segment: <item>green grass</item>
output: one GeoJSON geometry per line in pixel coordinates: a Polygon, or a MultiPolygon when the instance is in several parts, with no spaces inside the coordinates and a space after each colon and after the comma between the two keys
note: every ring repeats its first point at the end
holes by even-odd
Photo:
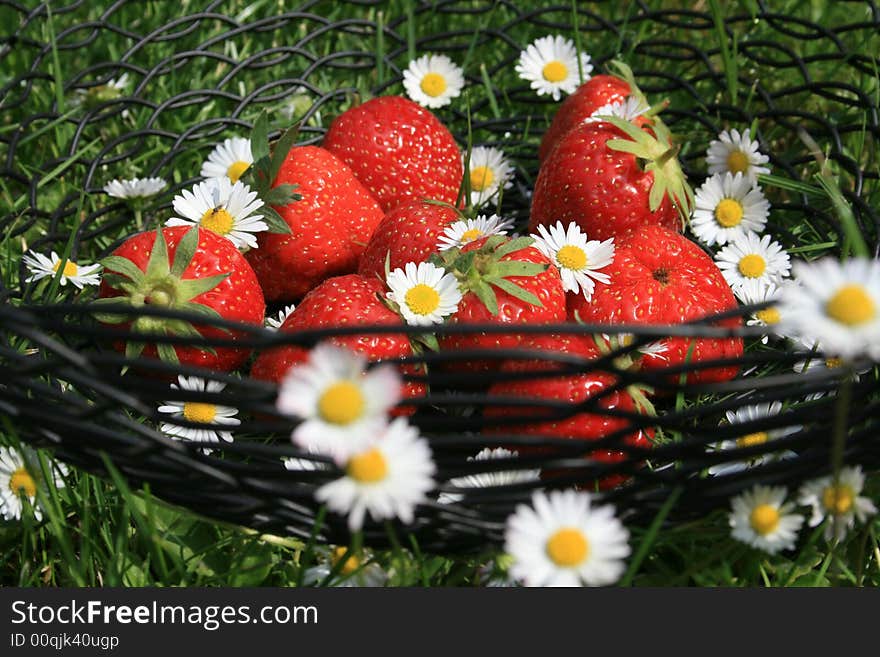
{"type": "MultiPolygon", "coordinates": [[[[280,112],[294,100],[294,119],[310,109],[303,137],[395,75],[411,57],[434,47],[450,49],[472,79],[467,95],[472,111],[474,144],[499,137],[489,123],[512,115],[528,117],[512,126],[502,146],[519,164],[516,175],[530,186],[537,145],[556,105],[526,104],[510,91],[521,84],[507,60],[519,47],[480,48],[479,33],[513,18],[510,6],[453,19],[439,11],[411,12],[410,3],[399,0],[373,8],[320,2],[291,26],[219,38],[229,29],[223,20],[212,18],[172,42],[155,39],[126,60],[148,70],[174,53],[217,38],[211,49],[217,56],[180,69],[155,70],[142,97],[157,104],[188,90],[221,89],[242,96],[262,86],[277,84],[238,113],[237,100],[216,96],[156,113],[151,106],[133,106],[129,114],[93,123],[77,134],[71,121],[88,109],[71,104],[77,96],[64,86],[90,65],[118,61],[132,46],[123,33],[106,34],[86,48],[62,49],[86,33],[64,34],[74,25],[97,18],[106,9],[93,2],[30,24],[19,36],[54,45],[47,53],[22,45],[5,54],[0,85],[30,70],[38,54],[38,74],[28,99],[0,110],[0,160],[7,156],[5,137],[23,126],[14,157],[17,170],[38,182],[37,209],[49,215],[58,211],[68,253],[81,217],[107,205],[102,194],[82,194],[89,159],[123,157],[121,162],[99,169],[87,185],[96,190],[111,178],[147,175],[174,145],[177,154],[157,172],[176,185],[195,178],[202,160],[218,138],[245,132],[230,123],[225,130],[177,146],[172,138],[204,120],[237,118],[250,124],[264,107],[272,112],[274,130],[291,122],[280,112]],[[224,81],[238,63],[269,46],[289,45],[320,29],[325,20],[360,19],[395,26],[393,35],[364,29],[355,21],[307,42],[310,57],[298,52],[285,54],[282,67],[256,67],[224,81]],[[315,94],[266,100],[271,94],[294,90],[289,80],[312,67],[314,58],[324,63],[308,74],[308,83],[322,92],[340,91],[326,103],[310,110],[315,94]],[[334,59],[334,53],[352,51],[390,55],[374,67],[363,58],[334,59]],[[135,143],[124,135],[149,123],[156,132],[135,143]],[[453,32],[440,42],[421,45],[421,38],[444,30],[453,32]]],[[[64,487],[44,497],[45,518],[38,524],[27,513],[22,522],[0,523],[0,585],[189,586],[295,585],[303,582],[307,567],[326,558],[321,546],[203,519],[152,497],[148,488],[131,490],[120,476],[98,477],[74,469],[64,487]]],[[[817,531],[806,531],[796,551],[771,557],[732,541],[724,511],[671,527],[660,514],[648,527],[631,527],[633,556],[622,584],[640,586],[880,586],[880,520],[856,528],[841,545],[829,546],[817,531]]],[[[790,231],[790,251],[810,258],[847,249],[861,251],[860,236],[836,190],[852,191],[853,181],[821,152],[830,145],[818,142],[819,152],[796,167],[797,181],[779,171],[761,180],[776,207],[772,220],[790,231]],[[822,223],[784,204],[797,202],[800,194],[810,195],[819,208],[842,218],[849,238],[845,245],[822,223]]],[[[713,20],[688,38],[713,52],[709,60],[724,82],[709,99],[749,108],[757,101],[750,79],[760,79],[770,88],[800,79],[795,69],[756,64],[743,56],[743,47],[780,38],[768,23],[748,19],[755,3],[708,3],[713,20]],[[721,19],[735,12],[747,17],[724,31],[721,19]]],[[[578,3],[580,32],[563,31],[598,60],[618,56],[646,75],[661,73],[670,64],[641,55],[639,45],[669,33],[668,27],[635,21],[632,4],[578,3]],[[590,13],[626,23],[619,35],[599,30],[590,13]]],[[[424,553],[416,543],[404,541],[372,556],[394,585],[437,586],[484,585],[498,554],[454,555],[424,553]]],[[[18,287],[20,255],[51,228],[43,216],[31,217],[26,185],[0,177],[0,214],[21,214],[15,226],[29,226],[22,234],[0,238],[0,276],[6,288],[18,287]]],[[[202,2],[131,2],[108,20],[142,35],[169,21],[200,10],[202,2]]],[[[865,110],[801,91],[783,100],[786,107],[798,107],[838,123],[866,123],[865,110]]],[[[860,20],[848,4],[780,2],[775,11],[827,25],[860,20]]],[[[876,74],[855,74],[841,81],[835,62],[810,64],[812,80],[845,83],[876,103],[880,93],[876,74]]],[[[866,171],[880,173],[880,162],[871,135],[864,130],[845,133],[840,148],[866,171]]],[[[763,120],[759,126],[774,152],[789,157],[810,151],[790,130],[763,120]]],[[[259,0],[245,6],[231,1],[219,9],[243,22],[267,19],[291,3],[259,0]]],[[[683,141],[682,157],[696,162],[713,136],[703,125],[685,123],[675,127],[683,141]]],[[[76,256],[84,261],[133,229],[130,222],[96,236],[76,256]]],[[[847,46],[864,56],[875,57],[879,38],[868,29],[847,33],[847,46]]],[[[469,135],[468,113],[463,102],[436,112],[462,137],[469,135]]],[[[510,27],[507,34],[521,46],[555,29],[525,22],[510,27]]],[[[802,59],[821,55],[822,41],[786,39],[785,46],[802,59]]],[[[52,303],[70,291],[53,284],[32,288],[28,302],[52,303]]],[[[168,192],[143,210],[151,226],[164,219],[172,196],[168,192]]],[[[880,184],[869,178],[859,193],[869,206],[880,207],[880,184]]],[[[573,5],[562,3],[543,18],[571,26],[573,5]]],[[[706,111],[684,93],[670,95],[671,106],[706,111]]],[[[686,77],[700,70],[702,62],[689,60],[676,64],[676,73],[686,77]]],[[[93,229],[129,215],[122,209],[101,215],[93,229]]],[[[784,63],[786,55],[766,44],[752,50],[784,63]]],[[[0,25],[18,25],[18,13],[0,7],[0,25]]],[[[680,397],[675,406],[688,409],[704,399],[680,397]]],[[[16,443],[14,427],[6,426],[1,442],[16,443]]],[[[690,9],[690,5],[657,1],[650,5],[690,9]]],[[[93,82],[110,69],[98,69],[81,81],[93,82]]],[[[664,513],[678,502],[672,493],[664,513]]],[[[132,71],[129,76],[138,84],[144,77],[132,71]]],[[[766,366],[756,376],[779,371],[766,366]]],[[[387,92],[403,93],[397,82],[387,92]]],[[[33,347],[21,339],[21,350],[33,347]]]]}

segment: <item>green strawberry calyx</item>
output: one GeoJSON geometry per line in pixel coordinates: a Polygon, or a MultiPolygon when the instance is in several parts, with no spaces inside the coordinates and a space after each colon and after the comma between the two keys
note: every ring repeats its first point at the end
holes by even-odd
{"type": "MultiPolygon", "coordinates": [[[[135,263],[125,257],[112,255],[100,261],[105,270],[104,281],[123,295],[99,299],[92,303],[98,306],[128,306],[138,308],[146,306],[192,312],[208,318],[220,318],[219,312],[192,299],[212,289],[229,276],[231,272],[195,279],[185,279],[181,277],[196,255],[199,239],[199,228],[195,226],[180,239],[172,261],[162,228],[156,229],[156,237],[145,270],[141,270],[135,263]]],[[[150,316],[141,316],[131,322],[131,329],[140,334],[176,337],[200,337],[201,335],[191,322],[182,319],[150,316]]],[[[160,359],[174,363],[179,362],[175,349],[170,344],[156,343],[156,349],[160,359]]],[[[131,321],[130,316],[101,312],[95,315],[99,321],[109,324],[119,324],[131,321]]],[[[131,341],[126,344],[126,357],[137,358],[146,346],[143,342],[131,341]]],[[[210,347],[198,347],[204,351],[213,352],[210,347]]]]}
{"type": "Polygon", "coordinates": [[[462,293],[472,292],[485,306],[492,316],[497,316],[499,312],[496,289],[501,290],[518,299],[535,306],[542,307],[542,303],[536,295],[511,281],[510,277],[525,277],[534,276],[546,271],[549,265],[515,260],[502,260],[503,257],[531,246],[535,240],[529,237],[509,238],[498,234],[486,239],[484,243],[477,248],[463,251],[457,247],[433,254],[429,261],[453,274],[457,279],[462,293]]]}
{"type": "Polygon", "coordinates": [[[638,159],[643,170],[652,173],[654,178],[649,197],[649,209],[653,212],[658,209],[664,198],[668,196],[678,210],[684,225],[694,206],[694,194],[687,181],[677,157],[680,146],[673,144],[670,129],[656,116],[650,128],[654,134],[618,117],[602,116],[602,120],[612,125],[625,134],[625,138],[610,139],[605,143],[609,149],[632,154],[638,159]]]}
{"type": "Polygon", "coordinates": [[[297,185],[287,184],[273,185],[282,166],[295,142],[300,130],[300,123],[295,124],[283,132],[274,144],[269,141],[269,125],[267,112],[263,110],[254,123],[250,139],[254,163],[246,172],[264,205],[260,211],[271,233],[291,234],[291,229],[275,208],[285,206],[302,199],[301,195],[295,192],[297,185]]]}

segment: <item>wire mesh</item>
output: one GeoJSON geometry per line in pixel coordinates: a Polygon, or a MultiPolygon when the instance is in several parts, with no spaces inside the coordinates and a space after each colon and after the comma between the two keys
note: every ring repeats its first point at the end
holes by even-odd
{"type": "MultiPolygon", "coordinates": [[[[237,18],[227,2],[187,3],[181,16],[149,32],[119,20],[125,3],[113,3],[94,21],[85,2],[33,6],[0,1],[2,24],[15,28],[0,40],[0,53],[32,62],[26,75],[0,77],[0,119],[13,130],[0,131],[3,237],[37,250],[104,256],[134,229],[131,208],[104,198],[100,189],[113,176],[170,176],[173,166],[193,171],[218,139],[247,131],[260,108],[303,124],[299,143],[319,143],[328,120],[361,98],[356,81],[366,79],[375,94],[396,92],[410,54],[436,51],[485,66],[485,75],[467,75],[469,83],[531,110],[526,114],[495,116],[488,92],[469,96],[474,143],[501,146],[517,163],[516,185],[503,199],[503,212],[523,228],[528,218],[530,184],[537,174],[537,145],[553,105],[523,84],[495,86],[531,39],[548,33],[572,33],[571,5],[535,9],[508,2],[449,1],[410,3],[411,14],[388,12],[385,3],[282,3],[263,12],[237,18]],[[59,123],[71,135],[63,153],[50,158],[40,140],[59,123]],[[65,69],[65,54],[88,48],[100,62],[82,70],[65,69]],[[200,80],[203,70],[213,70],[212,84],[168,94],[174,80],[200,80]],[[126,74],[130,89],[121,95],[105,91],[126,74]],[[454,29],[463,14],[483,28],[454,29]],[[49,36],[59,16],[72,26],[49,36]],[[444,27],[435,31],[410,30],[412,24],[444,27]]],[[[417,409],[410,419],[429,440],[438,466],[439,491],[459,495],[458,501],[425,503],[408,529],[425,549],[470,550],[501,539],[505,517],[538,486],[616,484],[599,492],[632,522],[648,522],[675,489],[683,492],[669,519],[680,522],[726,505],[730,496],[755,482],[795,484],[829,470],[842,373],[824,366],[799,375],[792,366],[822,356],[778,341],[762,345],[760,328],[720,329],[712,319],[678,327],[615,326],[636,339],[597,360],[519,350],[437,352],[404,360],[428,365],[427,374],[405,376],[429,384],[429,394],[407,402],[417,409]],[[686,383],[680,374],[725,363],[710,362],[651,372],[628,370],[620,357],[667,336],[731,337],[748,340],[737,379],[724,383],[686,383]],[[550,362],[557,377],[610,372],[614,383],[579,405],[489,393],[490,384],[521,377],[547,376],[550,362]],[[617,428],[590,442],[549,438],[533,426],[589,412],[615,419],[617,428]],[[488,488],[457,488],[450,479],[473,474],[541,468],[542,480],[488,488]],[[603,408],[602,402],[633,384],[654,387],[657,415],[603,408]],[[477,358],[522,361],[517,370],[476,374],[444,366],[477,358]],[[746,406],[779,401],[785,410],[742,425],[725,422],[726,414],[746,406]],[[759,432],[772,432],[778,439],[739,447],[734,458],[716,445],[759,432]],[[469,460],[481,447],[518,448],[519,457],[488,461],[469,460]],[[755,467],[709,475],[710,467],[769,456],[755,467]],[[519,407],[518,417],[503,419],[495,411],[519,407]],[[600,449],[618,453],[614,461],[593,458],[600,449]],[[627,439],[641,430],[652,436],[645,444],[627,439]]],[[[867,242],[876,253],[880,223],[869,198],[880,178],[872,145],[879,135],[876,64],[866,54],[878,46],[880,14],[874,2],[852,3],[851,24],[821,25],[806,16],[776,14],[768,2],[726,17],[719,25],[726,35],[738,34],[734,77],[724,74],[719,26],[707,12],[611,2],[577,6],[577,26],[598,70],[619,51],[649,98],[670,98],[664,119],[683,139],[682,164],[693,185],[703,180],[705,146],[725,126],[753,126],[776,174],[808,184],[768,192],[774,208],[767,230],[790,249],[810,237],[835,254],[845,238],[831,204],[809,184],[818,158],[845,176],[844,193],[867,242]],[[591,37],[600,33],[618,46],[606,52],[591,50],[591,37]],[[851,148],[854,135],[865,145],[860,153],[851,148]],[[748,38],[758,23],[765,28],[760,37],[748,38]]],[[[176,392],[174,398],[234,405],[243,419],[234,442],[203,447],[170,439],[159,431],[157,406],[169,398],[168,375],[206,373],[142,359],[132,362],[110,346],[120,331],[96,323],[81,303],[41,304],[23,265],[4,263],[0,408],[25,441],[52,447],[65,462],[103,474],[108,460],[134,485],[149,483],[154,495],[206,515],[273,533],[308,537],[318,512],[314,490],[339,474],[330,464],[297,452],[288,437],[295,421],[275,411],[276,386],[241,375],[209,375],[227,386],[219,394],[176,392]],[[281,464],[288,457],[312,458],[319,468],[290,471],[281,464]]],[[[875,469],[880,461],[876,438],[879,399],[870,362],[844,392],[851,396],[844,459],[875,469]]],[[[312,345],[347,329],[282,334],[241,325],[242,344],[258,352],[283,344],[312,345]]],[[[609,327],[565,325],[536,327],[443,327],[447,331],[606,334],[609,327]]],[[[465,105],[458,103],[441,116],[462,144],[467,141],[465,105]]],[[[177,181],[147,210],[156,216],[167,213],[173,193],[193,185],[197,177],[177,181]]],[[[319,532],[325,540],[345,541],[345,520],[329,514],[319,532]]],[[[368,524],[365,538],[377,545],[388,539],[383,527],[368,524]]],[[[394,333],[414,334],[418,329],[394,326],[394,333]]],[[[390,330],[358,327],[347,333],[390,330]]]]}

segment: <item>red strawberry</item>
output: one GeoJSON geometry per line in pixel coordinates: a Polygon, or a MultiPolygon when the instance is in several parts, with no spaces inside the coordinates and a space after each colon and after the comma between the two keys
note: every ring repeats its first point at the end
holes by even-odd
{"type": "Polygon", "coordinates": [[[384,96],[372,99],[339,115],[331,124],[324,138],[323,146],[348,164],[358,178],[372,193],[386,212],[408,199],[430,199],[455,204],[463,174],[463,165],[459,149],[452,135],[434,114],[408,99],[398,96],[384,96]]]}
{"type": "Polygon", "coordinates": [[[554,115],[551,123],[544,135],[538,153],[540,162],[544,161],[557,143],[569,130],[588,118],[597,110],[606,105],[625,100],[630,94],[632,90],[628,82],[616,76],[599,74],[591,78],[563,101],[554,115]]]}
{"type": "Polygon", "coordinates": [[[452,208],[416,200],[403,203],[387,213],[376,229],[361,258],[358,273],[367,277],[377,277],[384,281],[386,258],[390,254],[390,270],[405,266],[409,262],[422,263],[437,250],[437,243],[445,227],[460,219],[458,213],[452,208]]]}
{"type": "MultiPolygon", "coordinates": [[[[379,299],[385,292],[385,285],[383,281],[354,274],[330,278],[308,293],[280,327],[281,331],[293,332],[311,329],[330,329],[342,326],[373,325],[403,325],[402,319],[379,299]]],[[[413,354],[409,340],[405,334],[365,334],[341,336],[329,338],[329,342],[363,354],[372,362],[408,356],[413,354]]],[[[289,368],[306,360],[309,353],[306,349],[291,345],[268,350],[260,354],[251,368],[251,374],[254,378],[279,383],[289,368]]],[[[425,386],[420,383],[406,383],[404,397],[410,398],[425,395],[425,386]]],[[[416,366],[409,366],[402,371],[413,373],[417,371],[416,366]]]]}
{"type": "MultiPolygon", "coordinates": [[[[467,244],[462,250],[451,249],[440,254],[439,262],[458,277],[463,294],[457,310],[450,318],[450,322],[459,324],[490,323],[519,325],[564,322],[566,318],[565,296],[559,271],[543,254],[531,245],[533,240],[527,237],[513,239],[502,236],[494,236],[467,244]]],[[[525,337],[520,334],[465,333],[445,335],[438,340],[443,350],[516,348],[525,337]]],[[[460,366],[474,371],[496,369],[499,363],[490,361],[473,361],[460,366]]]]}
{"type": "MultiPolygon", "coordinates": [[[[626,431],[631,425],[631,419],[599,413],[578,412],[565,417],[539,420],[557,411],[545,407],[491,406],[484,411],[487,418],[504,418],[523,417],[530,418],[523,424],[500,424],[485,429],[484,434],[500,433],[588,441],[595,441],[615,432],[626,431]]],[[[587,373],[567,374],[559,376],[500,381],[491,386],[488,394],[503,396],[555,401],[575,405],[583,403],[613,385],[617,379],[609,373],[592,371],[587,373]]],[[[591,336],[537,336],[522,343],[523,348],[573,355],[588,360],[599,357],[599,351],[591,336]]],[[[598,405],[600,409],[635,413],[647,410],[639,406],[630,392],[624,389],[610,393],[600,399],[598,405]]],[[[510,360],[502,364],[501,371],[505,373],[520,373],[530,371],[553,371],[561,368],[548,358],[539,360],[510,360]]],[[[620,437],[619,441],[629,446],[646,448],[650,446],[651,430],[634,429],[620,437]]],[[[605,448],[588,453],[585,458],[606,462],[620,462],[628,456],[624,451],[605,448]]],[[[553,454],[555,447],[511,446],[522,454],[553,454]]],[[[598,483],[601,488],[609,488],[624,483],[628,478],[621,474],[601,478],[598,483]]],[[[543,471],[542,476],[566,474],[558,470],[550,472],[543,471]]],[[[593,488],[595,483],[584,483],[585,488],[593,488]]]]}
{"type": "Polygon", "coordinates": [[[326,278],[356,271],[359,258],[383,214],[376,201],[348,167],[333,154],[316,146],[291,147],[272,186],[293,183],[302,199],[276,209],[290,229],[290,234],[263,232],[258,235],[259,248],[249,251],[247,257],[258,276],[268,301],[296,301],[326,278]]]}
{"type": "MultiPolygon", "coordinates": [[[[232,242],[208,230],[185,227],[166,227],[160,231],[140,233],[129,238],[102,262],[105,271],[100,290],[101,304],[122,303],[138,306],[146,304],[169,309],[197,312],[205,316],[262,326],[265,309],[264,298],[254,271],[232,242]]],[[[228,347],[215,347],[213,352],[194,346],[174,346],[150,343],[145,346],[133,342],[126,346],[126,354],[136,356],[142,348],[144,355],[182,364],[198,366],[220,371],[229,371],[244,363],[251,349],[228,347]]],[[[243,334],[199,324],[195,325],[179,320],[150,317],[141,317],[130,323],[133,330],[172,336],[203,336],[209,338],[235,338],[243,334]]],[[[129,325],[122,316],[99,316],[102,321],[129,325]]]]}
{"type": "MultiPolygon", "coordinates": [[[[736,300],[715,263],[701,248],[680,234],[658,226],[642,226],[617,241],[614,261],[602,271],[610,276],[610,284],[596,287],[591,301],[587,303],[581,295],[569,297],[569,315],[583,321],[610,324],[628,323],[641,324],[677,324],[737,308],[736,300]]],[[[665,338],[661,341],[667,350],[663,354],[643,357],[643,367],[647,370],[685,364],[689,348],[694,344],[689,363],[699,363],[716,358],[737,358],[743,354],[742,338],[707,339],[665,338]]],[[[728,366],[697,371],[688,375],[687,380],[692,383],[729,380],[737,374],[738,366],[728,366]]],[[[741,325],[741,320],[735,317],[718,322],[719,326],[735,328],[741,325]]]]}
{"type": "Polygon", "coordinates": [[[641,225],[661,225],[671,229],[680,229],[682,217],[688,214],[693,204],[693,196],[676,157],[677,149],[671,145],[669,131],[658,118],[650,128],[656,135],[621,119],[613,118],[603,122],[578,124],[562,137],[541,167],[535,184],[529,228],[533,231],[540,225],[550,226],[561,220],[565,225],[574,220],[591,239],[604,240],[641,225]]]}

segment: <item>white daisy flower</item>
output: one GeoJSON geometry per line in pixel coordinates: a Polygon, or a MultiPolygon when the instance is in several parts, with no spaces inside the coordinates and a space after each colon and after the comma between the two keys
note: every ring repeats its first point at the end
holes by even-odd
{"type": "Polygon", "coordinates": [[[706,154],[709,175],[729,173],[734,174],[741,174],[754,185],[759,174],[770,174],[770,169],[766,165],[769,161],[769,157],[759,152],[758,147],[758,142],[750,138],[750,129],[745,129],[741,135],[737,129],[723,131],[718,135],[718,139],[711,141],[706,154]]]}
{"type": "Polygon", "coordinates": [[[570,222],[567,229],[558,221],[555,226],[548,228],[542,225],[538,226],[538,235],[530,235],[535,241],[533,246],[539,250],[557,266],[561,274],[564,290],[575,293],[582,292],[586,300],[590,302],[595,286],[594,280],[606,284],[610,282],[609,275],[597,271],[613,263],[615,249],[613,237],[601,242],[597,240],[588,241],[586,235],[575,222],[570,222]]]}
{"type": "Polygon", "coordinates": [[[852,258],[842,263],[832,258],[824,258],[811,263],[799,262],[794,263],[794,280],[783,285],[780,297],[780,308],[783,328],[796,337],[821,343],[824,354],[850,359],[865,355],[880,361],[880,261],[863,258],[852,258]]]}
{"type": "Polygon", "coordinates": [[[470,203],[476,208],[487,203],[496,202],[501,188],[507,189],[512,187],[513,167],[499,148],[478,146],[472,149],[468,164],[469,177],[471,189],[470,203]]]}
{"type": "Polygon", "coordinates": [[[236,183],[243,174],[254,162],[250,139],[238,137],[233,137],[225,140],[216,146],[202,166],[200,176],[208,179],[213,178],[226,178],[232,183],[236,183]]]}
{"type": "Polygon", "coordinates": [[[703,185],[697,189],[695,197],[695,206],[690,223],[691,229],[697,238],[708,246],[716,244],[723,245],[732,240],[749,232],[761,232],[765,226],[770,207],[761,190],[740,174],[723,173],[715,175],[705,181],[703,185]]]}
{"type": "Polygon", "coordinates": [[[404,268],[397,268],[388,274],[387,284],[391,291],[387,293],[386,297],[397,304],[404,319],[410,325],[425,326],[444,322],[444,318],[456,312],[462,296],[456,277],[442,268],[426,262],[417,264],[409,261],[404,268]]]}
{"type": "Polygon", "coordinates": [[[115,179],[106,184],[103,189],[105,193],[112,197],[124,199],[134,199],[151,197],[163,191],[167,186],[166,181],[159,177],[152,177],[148,178],[136,178],[124,180],[119,179],[115,179]]]}
{"type": "Polygon", "coordinates": [[[328,582],[329,586],[340,587],[379,587],[384,586],[388,579],[388,575],[378,563],[370,561],[366,555],[349,554],[346,559],[347,547],[340,546],[327,550],[322,550],[323,561],[317,565],[309,568],[305,572],[303,578],[303,584],[307,586],[319,585],[324,582],[334,569],[338,569],[333,579],[328,582]],[[346,561],[340,566],[338,565],[344,557],[346,561]]]}
{"type": "Polygon", "coordinates": [[[729,285],[734,291],[748,281],[756,281],[765,287],[778,284],[789,274],[791,267],[789,255],[778,242],[772,240],[769,235],[759,236],[753,232],[735,237],[715,255],[715,261],[729,285]]]}
{"type": "MultiPolygon", "coordinates": [[[[668,352],[669,348],[666,342],[662,340],[656,340],[635,348],[635,352],[642,356],[648,356],[668,361],[668,357],[664,355],[668,352]]],[[[628,347],[634,343],[635,335],[628,333],[613,335],[603,333],[601,335],[605,344],[609,350],[616,350],[628,347]]]]}
{"type": "MultiPolygon", "coordinates": [[[[199,442],[233,442],[233,436],[231,432],[222,428],[227,427],[238,426],[241,421],[234,416],[239,412],[236,408],[200,401],[167,401],[158,408],[159,413],[171,414],[171,419],[160,424],[160,431],[177,439],[199,442]],[[176,418],[203,424],[216,426],[216,428],[194,428],[181,426],[172,421],[176,418]]],[[[224,383],[212,380],[208,381],[195,376],[189,377],[178,375],[178,385],[171,383],[171,389],[213,393],[222,391],[225,387],[224,383]]]]}
{"type": "Polygon", "coordinates": [[[270,229],[259,214],[252,214],[265,204],[251,188],[242,182],[231,183],[227,177],[210,179],[195,185],[191,191],[185,190],[173,199],[173,208],[180,216],[176,216],[166,221],[165,226],[186,226],[199,225],[228,239],[238,248],[258,248],[255,233],[270,229]]]}
{"type": "Polygon", "coordinates": [[[804,521],[804,516],[792,512],[794,504],[785,502],[787,491],[785,487],[770,487],[757,485],[732,499],[732,510],[729,516],[732,537],[751,546],[771,554],[794,548],[798,533],[804,521]]]}
{"type": "Polygon", "coordinates": [[[474,219],[464,219],[458,220],[447,226],[438,240],[437,248],[442,251],[454,248],[460,248],[476,240],[494,235],[506,235],[508,230],[512,228],[513,224],[512,220],[503,219],[494,214],[490,216],[479,215],[474,219]]]}
{"type": "MultiPolygon", "coordinates": [[[[725,440],[710,447],[715,451],[726,451],[766,444],[797,432],[802,428],[799,424],[750,433],[731,440],[725,440]]],[[[709,475],[723,475],[741,471],[745,469],[758,466],[763,464],[796,456],[794,452],[787,450],[781,452],[777,450],[749,457],[745,460],[725,462],[713,466],[708,469],[709,475]]],[[[779,400],[768,403],[760,403],[739,408],[734,411],[726,411],[727,422],[731,425],[754,422],[764,418],[776,416],[782,412],[782,404],[779,400]]]]}
{"type": "MultiPolygon", "coordinates": [[[[85,285],[99,285],[101,280],[101,264],[81,265],[71,260],[67,260],[64,264],[59,283],[64,286],[69,281],[79,289],[83,289],[85,285]]],[[[49,257],[29,250],[23,257],[23,261],[31,274],[24,282],[33,282],[47,277],[53,278],[61,267],[61,259],[56,252],[52,251],[49,257]]]]}
{"type": "Polygon", "coordinates": [[[864,485],[864,475],[860,466],[846,466],[841,469],[836,480],[831,476],[822,477],[804,484],[799,493],[799,504],[812,507],[812,514],[809,523],[809,527],[816,527],[827,518],[828,522],[825,529],[826,541],[835,538],[839,541],[845,537],[849,529],[853,528],[856,520],[864,524],[868,517],[877,512],[876,505],[868,498],[861,495],[864,485]]]}
{"type": "MultiPolygon", "coordinates": [[[[535,469],[517,470],[495,471],[474,474],[450,479],[448,483],[457,488],[480,488],[509,485],[537,481],[540,477],[540,470],[535,469]]],[[[513,457],[517,456],[518,452],[500,448],[484,448],[474,457],[468,457],[467,461],[483,461],[487,460],[513,457]]],[[[456,493],[441,493],[437,501],[444,504],[453,503],[461,500],[463,495],[456,493]]]]}
{"type": "MultiPolygon", "coordinates": [[[[23,451],[19,452],[8,447],[0,447],[0,516],[5,520],[17,520],[21,518],[23,507],[23,498],[27,498],[33,508],[34,518],[39,522],[42,518],[42,511],[37,502],[37,488],[45,485],[42,472],[36,452],[27,447],[23,447],[23,451]]],[[[63,478],[69,470],[64,464],[51,461],[50,468],[55,488],[62,488],[66,485],[63,478]]]]}
{"type": "MultiPolygon", "coordinates": [[[[740,285],[733,289],[735,295],[743,305],[754,305],[778,301],[780,293],[780,289],[776,282],[765,283],[759,279],[748,278],[740,285]]],[[[781,320],[781,316],[778,305],[770,305],[760,310],[753,312],[746,321],[747,326],[757,326],[770,328],[769,333],[779,335],[778,326],[781,320]]],[[[761,340],[765,345],[768,341],[769,334],[765,334],[761,340]]]]}
{"type": "MultiPolygon", "coordinates": [[[[573,42],[569,39],[557,35],[538,38],[521,53],[515,69],[521,78],[529,82],[532,89],[535,89],[539,96],[548,94],[558,101],[562,93],[570,94],[576,90],[580,83],[577,52],[573,42]]],[[[580,53],[580,61],[585,83],[589,78],[593,68],[588,54],[580,53]]]]}
{"type": "Polygon", "coordinates": [[[387,421],[387,413],[402,397],[402,383],[400,374],[393,365],[380,365],[365,372],[367,361],[363,355],[324,342],[313,349],[307,362],[292,367],[286,374],[280,385],[277,401],[278,411],[296,416],[303,420],[292,432],[292,441],[304,449],[341,458],[381,432],[387,421]]]}
{"type": "Polygon", "coordinates": [[[427,108],[436,109],[450,104],[452,100],[460,95],[465,83],[463,72],[450,58],[444,55],[425,55],[410,62],[407,69],[403,73],[403,85],[410,99],[427,108]]]}
{"type": "Polygon", "coordinates": [[[532,498],[532,506],[520,505],[507,521],[505,536],[505,551],[513,558],[510,575],[528,586],[595,586],[611,584],[618,580],[624,571],[624,560],[630,553],[628,532],[616,516],[612,506],[593,507],[590,493],[567,490],[550,492],[534,491],[532,498]]]}
{"type": "MultiPolygon", "coordinates": [[[[117,78],[112,78],[105,83],[84,89],[77,89],[72,100],[73,104],[77,106],[91,106],[98,103],[110,101],[117,99],[125,92],[128,85],[129,79],[127,71],[117,78]]],[[[128,110],[124,110],[122,114],[122,118],[127,118],[130,114],[128,110]]]]}
{"type": "Polygon", "coordinates": [[[286,306],[281,310],[277,314],[275,317],[267,317],[265,321],[265,326],[272,330],[278,331],[290,315],[295,309],[294,303],[286,306]]]}
{"type": "Polygon", "coordinates": [[[599,117],[609,116],[621,118],[625,121],[633,122],[636,118],[643,115],[651,109],[642,98],[634,96],[628,96],[624,100],[607,104],[595,110],[587,120],[589,122],[597,122],[602,120],[599,117]]]}
{"type": "Polygon", "coordinates": [[[349,528],[353,531],[361,530],[366,512],[376,521],[397,517],[407,524],[413,521],[415,506],[426,500],[426,493],[434,487],[433,477],[435,468],[427,441],[419,436],[418,431],[401,418],[397,418],[386,427],[384,433],[365,443],[359,450],[351,451],[341,462],[345,470],[344,476],[321,487],[316,493],[316,500],[326,504],[330,510],[347,515],[349,528]]]}

